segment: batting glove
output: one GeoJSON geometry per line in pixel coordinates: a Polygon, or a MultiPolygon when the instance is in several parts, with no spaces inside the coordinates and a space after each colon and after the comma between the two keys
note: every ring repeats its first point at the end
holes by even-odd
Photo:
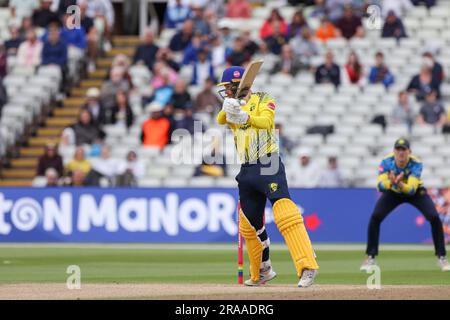
{"type": "Polygon", "coordinates": [[[227,114],[238,115],[241,111],[241,102],[237,99],[229,98],[225,98],[224,102],[223,103],[222,110],[226,112],[227,114]]]}
{"type": "Polygon", "coordinates": [[[244,111],[240,111],[239,114],[228,114],[227,112],[227,118],[226,116],[227,122],[234,124],[243,125],[247,123],[249,118],[249,117],[248,113],[244,111]]]}

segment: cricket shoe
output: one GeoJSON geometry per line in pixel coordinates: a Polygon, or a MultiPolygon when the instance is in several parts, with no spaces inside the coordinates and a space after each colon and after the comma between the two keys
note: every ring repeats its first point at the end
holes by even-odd
{"type": "Polygon", "coordinates": [[[244,283],[247,286],[259,286],[263,285],[277,276],[276,272],[273,269],[271,265],[270,258],[268,261],[264,262],[261,263],[260,275],[260,279],[258,281],[254,281],[251,279],[246,280],[244,283]]]}
{"type": "Polygon", "coordinates": [[[369,270],[370,267],[375,266],[376,266],[375,258],[372,256],[368,256],[361,266],[360,269],[360,271],[365,271],[369,270]]]}
{"type": "Polygon", "coordinates": [[[312,285],[318,273],[318,270],[314,269],[304,269],[302,273],[302,275],[298,283],[298,287],[302,288],[306,288],[312,285]]]}
{"type": "Polygon", "coordinates": [[[442,271],[450,271],[450,264],[446,257],[444,256],[440,256],[438,260],[438,263],[442,271]]]}

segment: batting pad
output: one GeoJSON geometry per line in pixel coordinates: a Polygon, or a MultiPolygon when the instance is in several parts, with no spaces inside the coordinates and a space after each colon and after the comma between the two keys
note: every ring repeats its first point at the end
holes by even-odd
{"type": "Polygon", "coordinates": [[[277,201],[273,206],[273,213],[276,225],[283,236],[297,270],[298,275],[300,278],[304,269],[318,269],[319,267],[316,261],[314,251],[310,240],[303,222],[303,219],[296,204],[290,199],[285,198],[277,201]]]}
{"type": "Polygon", "coordinates": [[[240,226],[239,224],[240,231],[245,240],[245,244],[246,246],[249,259],[251,280],[255,281],[255,282],[260,280],[260,267],[262,259],[262,255],[264,247],[260,239],[259,238],[255,229],[249,222],[241,209],[239,212],[240,216],[240,226]]]}

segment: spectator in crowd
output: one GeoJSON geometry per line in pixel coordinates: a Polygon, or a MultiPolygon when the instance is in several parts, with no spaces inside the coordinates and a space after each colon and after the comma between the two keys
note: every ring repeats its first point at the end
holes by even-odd
{"type": "Polygon", "coordinates": [[[194,34],[207,35],[211,32],[210,25],[209,25],[205,16],[205,10],[200,5],[196,4],[191,4],[191,12],[192,10],[190,17],[192,20],[194,25],[193,28],[193,32],[194,34]]]}
{"type": "Polygon", "coordinates": [[[102,23],[103,35],[104,40],[103,43],[103,50],[108,52],[111,48],[111,35],[114,27],[115,19],[115,14],[113,6],[111,0],[89,0],[88,3],[87,13],[86,14],[90,17],[94,18],[102,23]]]}
{"type": "Polygon", "coordinates": [[[54,0],[51,7],[52,11],[55,11],[58,15],[60,17],[64,16],[67,12],[67,11],[70,6],[77,5],[79,1],[75,0],[54,0]]]}
{"type": "Polygon", "coordinates": [[[177,52],[183,51],[190,43],[194,33],[193,34],[194,28],[194,24],[192,20],[186,20],[183,24],[182,29],[174,35],[170,41],[169,47],[172,51],[177,52]]]}
{"type": "Polygon", "coordinates": [[[9,2],[9,6],[12,17],[17,19],[19,21],[25,17],[31,17],[35,9],[36,10],[39,6],[39,0],[10,0],[9,2]]]}
{"type": "Polygon", "coordinates": [[[58,187],[60,182],[59,181],[59,177],[58,173],[54,168],[50,167],[51,168],[46,169],[44,173],[44,175],[46,179],[46,183],[45,187],[58,187]]]}
{"type": "Polygon", "coordinates": [[[91,144],[97,140],[103,138],[104,134],[97,124],[94,123],[91,113],[87,110],[82,110],[79,117],[78,123],[74,124],[72,127],[75,137],[75,144],[78,145],[87,144],[91,144]]]}
{"type": "Polygon", "coordinates": [[[17,64],[20,66],[35,68],[41,64],[41,59],[43,44],[40,40],[37,39],[36,33],[34,29],[30,29],[27,33],[26,37],[26,41],[21,43],[18,50],[17,57],[17,64]]]}
{"type": "Polygon", "coordinates": [[[423,4],[429,9],[434,6],[436,5],[436,0],[411,0],[412,4],[415,6],[420,6],[418,5],[423,4]]]}
{"type": "Polygon", "coordinates": [[[124,78],[124,72],[123,68],[119,67],[113,67],[110,71],[110,80],[103,83],[101,90],[101,97],[100,99],[102,104],[105,109],[105,112],[112,109],[114,107],[116,100],[116,95],[119,90],[128,92],[130,88],[129,82],[124,78]]]}
{"type": "Polygon", "coordinates": [[[299,10],[294,13],[292,20],[288,27],[288,38],[291,39],[297,36],[302,34],[303,30],[309,28],[306,18],[304,16],[303,10],[299,10]]]}
{"type": "Polygon", "coordinates": [[[319,187],[328,188],[335,188],[342,187],[344,186],[344,182],[341,171],[340,170],[338,166],[338,162],[337,157],[333,156],[328,158],[328,167],[324,170],[323,171],[320,176],[318,185],[319,187]]]}
{"type": "Polygon", "coordinates": [[[325,5],[325,1],[327,0],[314,0],[314,6],[313,6],[309,16],[312,18],[314,18],[321,19],[327,15],[327,9],[325,5]]]}
{"type": "Polygon", "coordinates": [[[3,79],[4,78],[0,77],[0,116],[3,106],[7,103],[8,99],[7,93],[5,87],[3,83],[3,79]]]}
{"type": "Polygon", "coordinates": [[[105,114],[105,110],[100,100],[100,91],[98,88],[92,87],[87,90],[86,95],[86,102],[83,108],[87,110],[91,113],[94,123],[98,125],[104,124],[106,123],[105,114]]]}
{"type": "Polygon", "coordinates": [[[167,84],[171,85],[175,84],[179,77],[177,73],[164,62],[160,61],[159,61],[154,64],[153,71],[153,76],[150,84],[153,90],[155,90],[162,86],[167,85],[167,84]]]}
{"type": "Polygon", "coordinates": [[[157,53],[160,48],[154,44],[154,38],[153,31],[147,28],[144,35],[144,44],[138,46],[134,55],[133,60],[133,64],[144,63],[142,64],[146,65],[151,71],[155,62],[157,53]]]}
{"type": "Polygon", "coordinates": [[[48,38],[44,42],[42,53],[42,65],[56,65],[60,67],[62,73],[65,74],[66,72],[68,57],[68,48],[66,43],[62,40],[60,38],[59,28],[53,24],[49,27],[48,34],[48,38]]]}
{"type": "Polygon", "coordinates": [[[163,116],[163,106],[157,103],[153,103],[146,107],[151,115],[149,119],[145,121],[142,127],[141,140],[144,146],[149,147],[157,147],[162,150],[169,142],[169,136],[170,122],[167,118],[163,116]]]}
{"type": "Polygon", "coordinates": [[[284,36],[287,36],[288,26],[286,22],[278,10],[279,9],[274,8],[271,12],[269,18],[265,21],[260,30],[260,38],[264,40],[274,34],[274,26],[276,27],[279,32],[280,33],[284,36]],[[276,26],[273,22],[277,22],[276,26]]]}
{"type": "Polygon", "coordinates": [[[264,39],[268,47],[268,48],[273,54],[278,55],[281,53],[281,49],[283,45],[285,45],[289,41],[286,35],[281,30],[281,26],[279,22],[278,21],[274,21],[273,23],[272,21],[272,34],[264,39]]]}
{"type": "Polygon", "coordinates": [[[5,47],[1,39],[0,42],[0,79],[4,78],[6,76],[7,72],[7,55],[5,47]]]}
{"type": "Polygon", "coordinates": [[[164,24],[166,28],[171,29],[179,29],[182,25],[189,17],[191,12],[189,6],[185,4],[182,0],[175,0],[175,3],[169,3],[166,10],[164,20],[164,24]]]}
{"type": "Polygon", "coordinates": [[[229,0],[226,6],[226,17],[229,18],[251,18],[252,11],[251,6],[248,0],[229,0]]]}
{"type": "Polygon", "coordinates": [[[167,70],[161,74],[162,78],[161,86],[157,86],[159,87],[153,91],[153,95],[149,97],[144,97],[144,105],[148,104],[149,103],[156,103],[165,106],[169,103],[172,97],[174,91],[174,87],[170,82],[168,71],[167,73],[167,70]]]}
{"type": "Polygon", "coordinates": [[[437,128],[442,128],[446,121],[446,112],[441,102],[437,100],[437,92],[432,90],[426,93],[426,97],[425,101],[420,110],[418,119],[418,123],[423,125],[424,124],[428,124],[432,125],[437,128]]]}
{"type": "Polygon", "coordinates": [[[193,117],[193,114],[192,109],[176,109],[173,111],[173,115],[170,120],[171,120],[170,137],[172,137],[172,134],[174,130],[180,129],[187,130],[192,136],[194,133],[195,128],[194,125],[195,121],[193,117]]]}
{"type": "Polygon", "coordinates": [[[240,33],[240,38],[242,41],[244,48],[244,50],[248,56],[252,57],[255,53],[256,54],[259,49],[259,48],[258,44],[254,41],[252,39],[250,30],[246,29],[248,30],[242,30],[241,35],[240,33]]]}
{"type": "Polygon", "coordinates": [[[59,18],[57,14],[50,9],[53,0],[40,0],[40,7],[34,11],[33,15],[32,16],[33,25],[37,27],[43,28],[47,28],[51,22],[58,21],[59,21],[59,18]]]}
{"type": "Polygon", "coordinates": [[[52,168],[56,170],[58,177],[62,176],[64,168],[62,158],[57,152],[57,145],[48,143],[45,147],[44,154],[39,158],[38,162],[36,174],[38,176],[45,176],[46,169],[52,168]]]}
{"type": "Polygon", "coordinates": [[[228,55],[226,59],[229,66],[230,65],[239,66],[243,65],[250,60],[251,57],[249,55],[245,50],[243,42],[241,38],[237,37],[234,41],[233,50],[228,55]]]}
{"type": "Polygon", "coordinates": [[[161,62],[166,65],[175,72],[175,74],[180,71],[180,66],[178,62],[175,59],[172,52],[169,48],[163,47],[158,50],[156,57],[156,61],[161,62]]]}
{"type": "Polygon", "coordinates": [[[316,43],[313,38],[310,28],[303,28],[301,35],[298,35],[293,38],[290,43],[296,56],[298,56],[303,68],[308,69],[311,67],[311,58],[318,55],[319,53],[318,47],[316,43]]]}
{"type": "Polygon", "coordinates": [[[226,159],[224,154],[220,143],[220,139],[214,138],[211,145],[211,148],[204,153],[202,159],[202,163],[198,166],[196,168],[193,175],[195,177],[205,176],[218,177],[222,177],[227,176],[227,172],[226,159]]]}
{"type": "Polygon", "coordinates": [[[91,169],[91,162],[85,158],[85,151],[83,146],[77,146],[75,150],[74,158],[68,162],[65,168],[66,175],[71,176],[72,176],[75,171],[79,171],[83,172],[86,176],[91,169]]]}
{"type": "Polygon", "coordinates": [[[192,63],[197,61],[197,57],[198,51],[206,47],[206,44],[203,39],[205,37],[199,34],[195,34],[192,38],[192,41],[184,51],[183,54],[183,59],[182,64],[184,65],[188,65],[192,63]]]}
{"type": "Polygon", "coordinates": [[[17,54],[19,46],[23,41],[23,39],[20,34],[19,29],[18,27],[13,24],[9,27],[10,35],[9,39],[5,41],[4,45],[8,56],[14,56],[17,54]]]}
{"type": "Polygon", "coordinates": [[[389,70],[384,61],[384,54],[381,52],[377,52],[375,56],[375,64],[370,70],[368,79],[370,84],[377,84],[382,83],[386,88],[388,87],[394,83],[394,77],[389,70]]]}
{"type": "Polygon", "coordinates": [[[423,65],[431,69],[432,77],[432,81],[438,85],[440,86],[442,82],[444,79],[444,70],[441,64],[435,60],[434,55],[430,52],[424,52],[422,56],[423,61],[422,64],[423,65]]]}
{"type": "Polygon", "coordinates": [[[413,5],[410,0],[382,0],[382,13],[384,17],[386,17],[390,11],[393,11],[397,17],[404,17],[409,10],[413,9],[413,5]]]}
{"type": "Polygon", "coordinates": [[[446,122],[443,127],[442,132],[445,134],[450,134],[450,108],[448,108],[448,110],[446,122]]]}
{"type": "Polygon", "coordinates": [[[211,60],[213,67],[217,67],[225,65],[228,52],[226,51],[228,51],[223,43],[220,35],[212,35],[210,40],[211,60]]]}
{"type": "Polygon", "coordinates": [[[98,44],[100,40],[100,34],[97,28],[94,23],[94,19],[87,14],[88,6],[88,0],[79,0],[78,4],[80,11],[80,22],[81,26],[84,30],[86,37],[87,46],[88,66],[88,71],[92,72],[96,70],[96,66],[95,62],[98,55],[98,48],[99,48],[98,44]]]}
{"type": "Polygon", "coordinates": [[[437,79],[433,79],[432,75],[432,71],[427,65],[423,65],[418,75],[413,76],[407,88],[407,91],[415,94],[417,101],[421,101],[425,100],[426,94],[434,90],[437,94],[437,98],[440,99],[440,87],[439,83],[437,79]]]}
{"type": "Polygon", "coordinates": [[[348,0],[326,0],[325,3],[326,11],[331,22],[334,24],[343,16],[345,7],[349,2],[348,0]]]}
{"type": "Polygon", "coordinates": [[[294,53],[291,46],[289,44],[285,44],[282,48],[280,58],[275,64],[272,70],[272,74],[279,73],[295,76],[301,68],[301,63],[297,56],[294,53]]]}
{"type": "Polygon", "coordinates": [[[145,163],[138,159],[138,157],[135,151],[129,151],[125,159],[127,160],[119,162],[118,172],[119,172],[116,183],[117,186],[138,186],[138,180],[144,177],[146,169],[145,163]]]}
{"type": "Polygon", "coordinates": [[[398,93],[398,103],[394,108],[392,112],[390,122],[393,124],[406,124],[410,132],[415,119],[415,117],[413,109],[410,103],[408,94],[405,90],[398,93]]]}
{"type": "Polygon", "coordinates": [[[111,151],[108,145],[104,144],[101,149],[101,153],[100,157],[91,159],[92,169],[86,178],[88,185],[97,185],[102,184],[99,180],[102,178],[106,178],[108,182],[107,184],[110,186],[114,185],[116,176],[119,174],[119,168],[120,162],[116,159],[111,157],[111,151]],[[100,183],[96,182],[99,181],[100,183]]]}
{"type": "Polygon", "coordinates": [[[26,40],[28,31],[29,31],[36,28],[33,25],[32,18],[30,17],[23,17],[22,22],[21,21],[19,31],[21,39],[22,38],[26,40]]]}
{"type": "Polygon", "coordinates": [[[193,65],[193,69],[192,84],[194,85],[203,86],[207,78],[214,78],[215,74],[214,67],[209,56],[209,51],[205,48],[198,51],[197,60],[193,65]]]}
{"type": "Polygon", "coordinates": [[[223,44],[227,50],[231,50],[233,47],[234,41],[237,36],[236,32],[235,31],[231,29],[229,21],[225,20],[223,20],[218,22],[219,33],[223,44]]]}
{"type": "Polygon", "coordinates": [[[76,28],[73,24],[71,15],[67,14],[63,16],[63,26],[61,30],[61,38],[66,42],[69,47],[69,52],[71,56],[80,61],[84,56],[85,51],[87,47],[86,35],[86,31],[82,28],[76,28]]]}
{"type": "Polygon", "coordinates": [[[338,65],[334,61],[334,57],[332,52],[328,51],[325,56],[325,63],[321,65],[316,69],[315,74],[315,80],[316,84],[321,84],[330,83],[337,87],[341,84],[341,80],[340,69],[338,65]]]}
{"type": "Polygon", "coordinates": [[[214,88],[215,83],[213,78],[206,79],[202,90],[198,94],[195,101],[194,108],[194,112],[198,113],[199,112],[203,112],[207,113],[211,115],[211,117],[220,109],[221,105],[221,101],[218,96],[214,88]]]}
{"type": "Polygon", "coordinates": [[[275,126],[278,136],[279,146],[281,155],[284,156],[290,155],[292,151],[296,145],[289,137],[284,134],[283,127],[281,123],[277,123],[275,126]]]}
{"type": "Polygon", "coordinates": [[[175,83],[174,90],[173,94],[168,104],[174,108],[174,110],[179,109],[184,110],[193,108],[192,107],[192,100],[190,95],[188,91],[187,90],[186,85],[184,81],[180,79],[175,83]]]}
{"type": "Polygon", "coordinates": [[[68,187],[82,187],[86,186],[85,179],[87,175],[88,174],[79,169],[75,169],[77,170],[74,170],[69,178],[70,179],[65,179],[65,183],[64,185],[68,187]]]}
{"type": "Polygon", "coordinates": [[[344,68],[345,69],[343,73],[344,75],[344,82],[352,84],[361,84],[361,83],[364,78],[363,77],[363,68],[356,53],[352,51],[348,56],[348,60],[344,68]]]}
{"type": "Polygon", "coordinates": [[[128,100],[128,96],[126,92],[119,90],[116,95],[116,103],[112,110],[111,116],[110,123],[119,126],[129,129],[132,125],[134,121],[134,115],[128,100]]]}
{"type": "Polygon", "coordinates": [[[321,18],[321,19],[319,27],[316,30],[315,37],[323,42],[325,42],[331,39],[337,38],[341,36],[339,29],[336,28],[330,21],[326,16],[325,16],[321,18]]]}
{"type": "Polygon", "coordinates": [[[319,167],[316,162],[312,161],[311,156],[311,151],[307,148],[300,148],[298,155],[299,159],[299,163],[293,167],[291,179],[297,187],[314,188],[318,186],[319,181],[321,172],[319,167]]]}
{"type": "Polygon", "coordinates": [[[408,37],[407,36],[402,20],[396,16],[394,11],[390,10],[385,20],[382,31],[382,35],[380,35],[384,38],[396,38],[396,39],[408,37]]]}
{"type": "Polygon", "coordinates": [[[347,39],[350,39],[354,37],[364,37],[364,30],[362,24],[361,18],[355,15],[351,7],[347,5],[344,9],[342,17],[338,19],[335,26],[339,29],[342,36],[347,39]]]}

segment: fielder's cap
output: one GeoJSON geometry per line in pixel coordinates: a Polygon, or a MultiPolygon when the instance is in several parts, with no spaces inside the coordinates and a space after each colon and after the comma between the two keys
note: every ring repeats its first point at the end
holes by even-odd
{"type": "Polygon", "coordinates": [[[100,91],[99,89],[94,87],[95,88],[89,88],[86,93],[86,97],[89,98],[98,98],[100,95],[100,91]]]}
{"type": "Polygon", "coordinates": [[[410,144],[408,140],[404,138],[399,138],[395,143],[394,148],[399,148],[410,149],[410,144]]]}
{"type": "Polygon", "coordinates": [[[242,67],[238,66],[233,66],[224,70],[221,81],[217,86],[222,86],[229,83],[234,82],[240,82],[241,79],[245,71],[246,70],[242,67]]]}

